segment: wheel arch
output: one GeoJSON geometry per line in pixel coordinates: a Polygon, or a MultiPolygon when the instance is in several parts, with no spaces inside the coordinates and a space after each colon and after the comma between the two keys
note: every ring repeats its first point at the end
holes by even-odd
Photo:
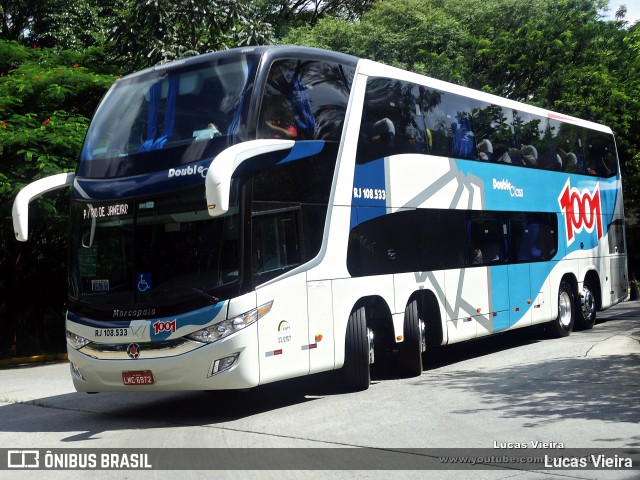
{"type": "MultiPolygon", "coordinates": [[[[366,314],[366,320],[367,328],[373,331],[376,351],[386,349],[391,349],[395,347],[395,333],[391,308],[387,302],[382,296],[375,295],[362,297],[355,302],[351,310],[352,313],[364,307],[366,314]]],[[[383,358],[380,355],[376,354],[376,360],[383,358]]]]}
{"type": "Polygon", "coordinates": [[[596,269],[591,269],[586,272],[584,277],[583,284],[586,282],[592,286],[592,292],[594,295],[596,303],[596,309],[601,311],[602,307],[602,285],[601,280],[599,274],[596,269]]]}

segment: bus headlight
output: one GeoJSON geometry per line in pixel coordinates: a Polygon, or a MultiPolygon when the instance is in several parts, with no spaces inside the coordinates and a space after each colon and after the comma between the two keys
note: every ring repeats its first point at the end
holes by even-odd
{"type": "Polygon", "coordinates": [[[254,323],[268,313],[273,305],[273,300],[255,309],[251,310],[233,318],[225,320],[209,326],[185,336],[186,338],[204,343],[212,343],[240,330],[241,330],[254,323]]]}
{"type": "Polygon", "coordinates": [[[81,348],[90,343],[90,340],[83,337],[67,330],[66,331],[66,339],[68,344],[73,348],[77,350],[81,349],[81,348]]]}

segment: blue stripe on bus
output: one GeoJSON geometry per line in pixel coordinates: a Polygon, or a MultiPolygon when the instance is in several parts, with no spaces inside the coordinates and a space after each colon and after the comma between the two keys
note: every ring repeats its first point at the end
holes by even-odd
{"type": "Polygon", "coordinates": [[[75,199],[109,200],[131,196],[159,194],[168,191],[203,184],[209,167],[213,159],[210,158],[163,171],[140,175],[120,178],[106,179],[76,178],[75,181],[81,192],[74,185],[73,194],[75,199]]]}
{"type": "MultiPolygon", "coordinates": [[[[125,328],[130,326],[132,321],[149,321],[151,341],[159,341],[164,340],[171,335],[172,331],[163,331],[155,334],[153,327],[154,323],[176,321],[176,330],[187,326],[201,327],[212,321],[220,312],[227,302],[223,301],[214,305],[206,307],[183,314],[167,317],[150,319],[146,318],[135,318],[127,320],[119,320],[99,321],[80,316],[69,311],[67,314],[67,319],[74,323],[94,328],[125,328]]],[[[130,310],[144,310],[141,308],[133,308],[130,310]]],[[[199,328],[194,328],[194,331],[199,328]]]]}
{"type": "MultiPolygon", "coordinates": [[[[209,158],[200,161],[153,173],[121,178],[105,179],[76,178],[77,184],[87,197],[75,190],[73,197],[79,199],[104,200],[132,196],[157,194],[167,191],[194,186],[203,183],[213,158],[209,158]]],[[[262,163],[259,155],[255,162],[249,161],[239,167],[238,171],[259,169],[303,159],[320,153],[327,142],[319,140],[320,141],[306,141],[296,142],[291,150],[282,152],[284,158],[276,159],[266,155],[262,163]]]]}
{"type": "Polygon", "coordinates": [[[485,210],[518,211],[549,211],[558,213],[559,252],[557,258],[561,258],[574,251],[597,248],[600,239],[595,231],[589,232],[585,229],[576,232],[572,244],[567,244],[567,233],[566,218],[561,212],[559,199],[568,179],[571,189],[576,189],[581,195],[592,194],[598,186],[599,190],[602,221],[602,237],[607,234],[610,222],[606,221],[614,213],[617,200],[619,179],[615,177],[606,179],[573,174],[551,174],[547,171],[528,168],[510,167],[500,164],[463,160],[457,160],[456,164],[460,172],[467,176],[471,175],[484,181],[485,210]]]}
{"type": "Polygon", "coordinates": [[[324,149],[325,141],[321,140],[315,140],[311,141],[297,141],[294,145],[287,157],[278,162],[278,165],[301,159],[313,156],[319,154],[324,149]]]}
{"type": "Polygon", "coordinates": [[[386,214],[387,212],[386,205],[385,162],[385,158],[380,158],[370,162],[356,165],[354,175],[354,179],[352,197],[352,206],[359,208],[352,209],[351,222],[351,228],[370,220],[386,214]]]}
{"type": "Polygon", "coordinates": [[[496,266],[494,267],[489,267],[491,278],[490,290],[491,292],[491,308],[492,312],[501,312],[495,317],[493,317],[493,332],[497,332],[508,329],[510,325],[509,316],[507,312],[509,311],[509,298],[507,294],[509,290],[509,281],[508,270],[506,266],[496,266]]]}

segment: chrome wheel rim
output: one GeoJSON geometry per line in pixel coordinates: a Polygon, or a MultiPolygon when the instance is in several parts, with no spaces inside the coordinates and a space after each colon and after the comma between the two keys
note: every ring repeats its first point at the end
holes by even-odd
{"type": "Polygon", "coordinates": [[[567,291],[562,291],[559,296],[559,320],[562,325],[566,327],[570,326],[572,313],[571,310],[571,297],[567,291]]]}
{"type": "Polygon", "coordinates": [[[589,319],[592,315],[595,310],[595,298],[593,294],[589,289],[585,287],[584,290],[584,295],[582,301],[582,311],[584,319],[589,319]]]}
{"type": "Polygon", "coordinates": [[[424,320],[420,319],[419,321],[420,339],[420,350],[423,354],[426,350],[426,331],[425,324],[424,320]]]}

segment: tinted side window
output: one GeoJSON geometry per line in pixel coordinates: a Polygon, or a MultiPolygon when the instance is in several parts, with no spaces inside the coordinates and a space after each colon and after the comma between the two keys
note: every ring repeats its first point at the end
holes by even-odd
{"type": "Polygon", "coordinates": [[[557,215],[548,213],[512,213],[508,215],[509,234],[510,260],[511,263],[544,261],[552,259],[557,252],[558,239],[557,230],[557,215]]]}
{"type": "Polygon", "coordinates": [[[465,212],[458,210],[443,210],[417,209],[382,215],[359,225],[350,231],[347,265],[350,273],[354,276],[374,275],[407,272],[436,270],[465,267],[467,260],[467,245],[465,227],[465,212]]]}
{"type": "Polygon", "coordinates": [[[289,269],[308,261],[316,256],[321,246],[335,162],[334,152],[330,150],[326,155],[318,155],[264,169],[253,177],[251,210],[252,220],[252,256],[254,279],[256,284],[269,280],[289,269]]]}
{"type": "Polygon", "coordinates": [[[285,138],[303,140],[319,139],[333,141],[339,141],[341,134],[354,71],[352,67],[325,62],[296,59],[276,61],[271,67],[262,101],[257,128],[257,138],[285,138]]]}
{"type": "Polygon", "coordinates": [[[624,221],[620,219],[612,221],[609,227],[609,254],[620,253],[625,253],[624,221]]]}
{"type": "Polygon", "coordinates": [[[364,104],[357,159],[358,163],[365,163],[374,159],[406,153],[420,153],[467,159],[476,159],[476,140],[474,132],[474,112],[483,109],[487,104],[469,98],[424,87],[404,81],[382,78],[372,78],[368,80],[364,104]]]}
{"type": "Polygon", "coordinates": [[[591,175],[596,175],[604,177],[616,176],[618,161],[612,135],[591,130],[587,130],[586,141],[585,164],[585,173],[591,175]]]}
{"type": "Polygon", "coordinates": [[[380,216],[362,223],[350,231],[347,266],[352,276],[361,276],[450,269],[552,260],[557,251],[557,215],[548,213],[478,211],[426,209],[414,209],[380,216]]]}
{"type": "Polygon", "coordinates": [[[403,81],[380,78],[374,78],[368,80],[358,148],[358,163],[364,163],[374,159],[396,154],[408,153],[426,150],[424,128],[418,96],[417,86],[403,81]]]}
{"type": "Polygon", "coordinates": [[[393,79],[373,77],[368,79],[364,103],[357,158],[360,164],[384,157],[406,153],[421,153],[453,158],[493,162],[523,167],[609,177],[617,175],[618,163],[613,136],[563,122],[557,119],[486,103],[472,98],[393,79]]]}
{"type": "Polygon", "coordinates": [[[506,228],[500,214],[496,212],[482,211],[471,211],[468,217],[469,257],[471,265],[487,265],[505,263],[508,259],[507,255],[506,228]]]}

